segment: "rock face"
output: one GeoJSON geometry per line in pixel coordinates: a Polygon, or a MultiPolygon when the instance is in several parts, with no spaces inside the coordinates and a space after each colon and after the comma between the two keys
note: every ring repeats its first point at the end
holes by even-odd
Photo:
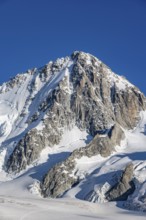
{"type": "MultiPolygon", "coordinates": [[[[52,62],[40,69],[27,72],[33,76],[33,79],[28,88],[31,95],[26,101],[25,108],[22,110],[21,117],[23,117],[35,106],[35,111],[27,119],[26,123],[28,126],[26,130],[15,146],[15,148],[8,160],[6,164],[6,170],[9,172],[18,172],[24,169],[38,158],[42,150],[47,146],[52,146],[59,143],[65,128],[66,129],[70,129],[76,125],[81,130],[85,130],[95,138],[83,151],[82,147],[76,155],[78,157],[83,154],[90,156],[98,153],[104,156],[109,155],[113,150],[116,143],[119,144],[123,136],[120,126],[127,129],[132,129],[137,123],[139,119],[139,111],[146,109],[144,95],[135,87],[122,77],[115,74],[103,63],[93,56],[82,52],[75,52],[69,57],[52,62]],[[41,120],[42,125],[41,129],[37,129],[37,124],[38,126],[41,120]],[[38,87],[40,83],[43,87],[38,87]],[[99,136],[103,134],[104,138],[99,136]],[[117,138],[114,140],[114,135],[117,138]]],[[[14,80],[9,84],[11,89],[15,88],[15,83],[20,80],[14,80]]],[[[1,88],[2,92],[5,88],[1,88]]]]}
{"type": "Polygon", "coordinates": [[[109,190],[106,194],[106,199],[109,201],[120,201],[127,200],[128,196],[132,194],[134,192],[135,188],[135,186],[133,180],[133,164],[131,163],[129,164],[128,164],[124,171],[123,172],[123,173],[120,180],[119,181],[116,185],[112,187],[113,188],[109,190]]]}
{"type": "Polygon", "coordinates": [[[124,207],[127,209],[140,211],[145,212],[146,212],[146,189],[145,191],[146,187],[145,189],[146,185],[146,181],[144,181],[141,185],[137,180],[136,182],[136,188],[133,194],[129,196],[127,201],[124,203],[124,207]]]}
{"type": "Polygon", "coordinates": [[[7,166],[9,172],[17,170],[19,172],[24,169],[26,168],[26,166],[31,164],[32,162],[33,161],[38,158],[41,151],[45,146],[45,138],[42,138],[42,136],[37,134],[36,128],[27,133],[23,139],[18,142],[18,144],[11,155],[8,161],[7,166]]]}
{"type": "Polygon", "coordinates": [[[44,178],[42,183],[41,185],[42,191],[42,195],[45,197],[49,196],[50,197],[58,197],[60,196],[69,189],[75,184],[77,184],[80,180],[78,176],[76,176],[75,171],[76,159],[80,159],[83,156],[91,157],[99,154],[103,156],[104,157],[109,156],[114,150],[114,146],[119,145],[121,140],[124,138],[124,133],[120,127],[119,125],[115,125],[109,131],[106,136],[100,136],[98,133],[94,138],[90,143],[90,144],[85,147],[78,149],[75,150],[66,160],[61,163],[58,164],[50,170],[49,171],[44,178]]]}

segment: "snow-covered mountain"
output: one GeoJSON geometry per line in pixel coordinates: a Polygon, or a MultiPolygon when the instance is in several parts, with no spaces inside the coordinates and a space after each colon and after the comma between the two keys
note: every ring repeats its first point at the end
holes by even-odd
{"type": "Polygon", "coordinates": [[[0,188],[0,194],[4,196],[33,197],[60,197],[68,200],[76,198],[96,203],[107,203],[113,201],[123,201],[122,206],[128,209],[141,210],[146,211],[146,97],[133,85],[123,77],[115,74],[112,70],[92,55],[82,52],[75,51],[70,57],[58,59],[54,62],[50,62],[46,65],[38,69],[29,70],[25,73],[19,74],[8,82],[0,86],[0,164],[1,170],[0,177],[1,181],[0,188]]]}

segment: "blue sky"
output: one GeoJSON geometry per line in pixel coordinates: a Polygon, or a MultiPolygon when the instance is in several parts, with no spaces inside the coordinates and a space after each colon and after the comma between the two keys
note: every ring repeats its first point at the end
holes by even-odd
{"type": "Polygon", "coordinates": [[[70,55],[75,50],[81,50],[92,54],[96,56],[112,68],[111,69],[120,75],[124,75],[129,80],[137,86],[146,94],[146,21],[146,0],[0,0],[0,84],[17,74],[25,71],[30,68],[42,66],[50,60],[54,60],[59,57],[70,55]]]}

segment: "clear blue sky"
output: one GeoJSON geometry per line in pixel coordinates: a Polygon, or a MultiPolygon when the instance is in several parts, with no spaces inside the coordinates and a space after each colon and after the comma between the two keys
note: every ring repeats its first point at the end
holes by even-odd
{"type": "Polygon", "coordinates": [[[54,60],[58,57],[69,55],[75,50],[81,50],[92,54],[96,56],[112,68],[117,73],[124,76],[142,90],[146,95],[146,8],[146,0],[0,0],[0,84],[20,72],[23,72],[30,68],[42,66],[50,60],[54,60]]]}

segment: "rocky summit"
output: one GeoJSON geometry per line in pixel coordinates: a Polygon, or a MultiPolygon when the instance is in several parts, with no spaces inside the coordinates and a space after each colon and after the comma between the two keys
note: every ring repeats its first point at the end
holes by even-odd
{"type": "MultiPolygon", "coordinates": [[[[126,80],[123,76],[116,75],[112,70],[97,58],[87,53],[75,51],[71,56],[59,59],[54,62],[50,62],[41,68],[29,70],[25,73],[19,74],[8,82],[3,84],[0,88],[0,129],[1,169],[14,180],[16,177],[26,175],[31,176],[33,183],[31,189],[37,186],[37,193],[43,197],[72,197],[73,195],[77,198],[94,202],[125,201],[127,205],[130,198],[135,207],[139,207],[139,203],[134,203],[138,183],[139,190],[143,191],[146,180],[144,174],[145,161],[142,156],[138,157],[142,151],[146,153],[143,146],[145,140],[146,104],[146,99],[139,89],[126,80]],[[132,143],[133,137],[137,139],[141,137],[142,143],[135,147],[136,142],[132,143]],[[32,170],[37,175],[31,175],[32,170]]],[[[143,198],[142,210],[146,210],[146,203],[143,198]]]]}

